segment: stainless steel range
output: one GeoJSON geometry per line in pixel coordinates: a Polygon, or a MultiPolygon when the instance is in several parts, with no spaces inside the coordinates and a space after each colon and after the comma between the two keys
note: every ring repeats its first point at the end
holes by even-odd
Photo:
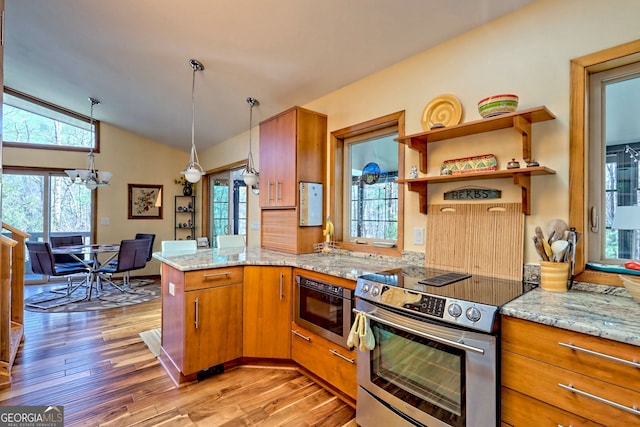
{"type": "Polygon", "coordinates": [[[385,425],[403,425],[496,427],[499,423],[498,345],[499,343],[499,307],[534,287],[520,282],[417,267],[390,270],[363,276],[358,279],[356,289],[356,312],[365,313],[377,344],[373,350],[359,353],[358,376],[357,423],[363,427],[385,425]]]}

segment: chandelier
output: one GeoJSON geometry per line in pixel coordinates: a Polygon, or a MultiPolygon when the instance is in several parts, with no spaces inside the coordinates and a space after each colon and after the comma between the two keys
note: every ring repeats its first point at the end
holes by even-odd
{"type": "MultiPolygon", "coordinates": [[[[95,166],[95,156],[93,152],[93,141],[92,146],[88,155],[87,168],[83,170],[83,169],[64,170],[71,180],[71,184],[77,184],[86,186],[87,189],[91,190],[108,185],[112,176],[112,172],[102,171],[96,171],[95,166]]],[[[101,102],[96,99],[89,97],[90,105],[90,116],[91,134],[95,142],[94,131],[93,107],[101,102]]]]}
{"type": "Polygon", "coordinates": [[[185,170],[181,172],[189,182],[194,183],[198,182],[205,173],[205,172],[199,162],[195,145],[195,100],[194,96],[195,92],[195,77],[196,71],[201,71],[205,69],[202,63],[195,59],[190,59],[189,63],[193,70],[192,77],[192,89],[191,93],[192,107],[192,117],[191,140],[191,147],[190,158],[185,170]]]}
{"type": "Polygon", "coordinates": [[[247,163],[245,170],[243,174],[243,179],[246,185],[250,187],[255,191],[257,187],[259,180],[259,172],[255,169],[254,164],[252,152],[252,111],[255,106],[260,104],[257,99],[250,97],[249,96],[246,100],[250,107],[249,128],[249,149],[247,163]]]}

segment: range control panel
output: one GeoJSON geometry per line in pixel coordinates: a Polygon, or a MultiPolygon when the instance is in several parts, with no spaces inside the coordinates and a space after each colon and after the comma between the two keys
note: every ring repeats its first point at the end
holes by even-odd
{"type": "Polygon", "coordinates": [[[427,319],[431,319],[489,333],[494,332],[494,323],[499,307],[447,297],[420,292],[365,279],[359,277],[356,287],[355,296],[365,300],[402,311],[407,311],[427,319]]]}

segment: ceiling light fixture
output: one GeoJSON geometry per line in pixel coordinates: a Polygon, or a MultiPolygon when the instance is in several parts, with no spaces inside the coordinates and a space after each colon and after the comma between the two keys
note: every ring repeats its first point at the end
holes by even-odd
{"type": "Polygon", "coordinates": [[[204,67],[202,63],[195,59],[190,59],[189,63],[193,70],[192,77],[192,89],[191,93],[192,107],[192,117],[191,140],[191,147],[190,158],[185,170],[181,172],[189,182],[194,183],[198,182],[205,173],[205,172],[199,162],[195,145],[195,77],[196,71],[203,71],[204,67]]]}
{"type": "Polygon", "coordinates": [[[246,185],[252,188],[253,191],[256,192],[259,180],[259,172],[255,169],[254,164],[252,152],[252,111],[255,106],[259,105],[259,101],[256,99],[249,96],[246,100],[250,107],[249,128],[249,149],[247,162],[245,170],[243,174],[243,179],[246,185]]]}
{"type": "Polygon", "coordinates": [[[103,171],[97,172],[95,168],[95,156],[93,152],[93,146],[95,142],[95,131],[93,115],[93,107],[101,103],[97,99],[89,97],[90,105],[90,119],[91,135],[93,139],[88,157],[87,169],[83,170],[82,169],[64,170],[71,180],[71,184],[76,184],[85,185],[87,189],[91,190],[108,185],[112,176],[112,172],[103,171]]]}

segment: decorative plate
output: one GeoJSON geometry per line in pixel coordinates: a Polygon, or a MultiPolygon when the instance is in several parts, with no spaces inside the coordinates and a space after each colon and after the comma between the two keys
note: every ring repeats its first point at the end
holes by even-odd
{"type": "Polygon", "coordinates": [[[422,115],[421,123],[424,130],[427,131],[431,130],[436,125],[443,125],[438,127],[445,127],[459,124],[462,117],[462,107],[460,102],[454,95],[444,94],[435,98],[428,103],[425,108],[422,115]]]}
{"type": "Polygon", "coordinates": [[[485,155],[463,158],[447,160],[442,163],[441,169],[448,169],[453,175],[457,175],[467,173],[485,171],[492,171],[497,169],[497,160],[494,154],[485,154],[485,155]]]}

